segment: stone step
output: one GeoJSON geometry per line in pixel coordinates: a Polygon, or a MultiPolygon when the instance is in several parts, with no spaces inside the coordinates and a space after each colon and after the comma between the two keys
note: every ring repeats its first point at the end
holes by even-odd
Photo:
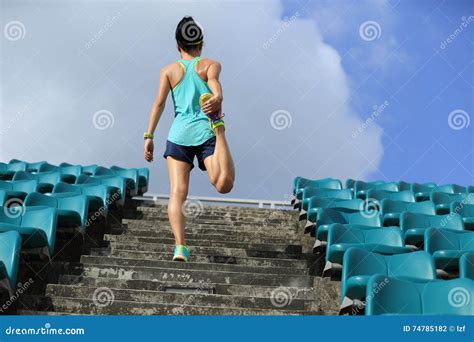
{"type": "Polygon", "coordinates": [[[25,296],[31,306],[40,311],[51,311],[70,312],[78,314],[111,315],[319,315],[323,313],[318,311],[298,310],[258,309],[247,309],[230,307],[225,308],[205,306],[185,305],[169,305],[158,303],[113,300],[109,305],[97,305],[93,300],[73,297],[51,297],[25,296]]]}
{"type": "Polygon", "coordinates": [[[133,266],[126,266],[95,264],[88,264],[83,266],[83,271],[82,275],[88,277],[105,277],[123,279],[135,279],[165,281],[194,282],[200,282],[224,284],[230,284],[276,286],[280,286],[309,287],[313,286],[314,280],[313,276],[305,275],[271,274],[259,273],[231,272],[228,271],[224,272],[212,270],[182,269],[178,268],[168,268],[133,266]]]}
{"type": "MultiPolygon", "coordinates": [[[[217,228],[207,225],[198,225],[196,226],[186,226],[185,230],[186,234],[214,235],[231,236],[240,235],[248,237],[266,237],[292,239],[299,239],[302,237],[293,230],[276,228],[269,231],[254,229],[253,227],[249,227],[249,229],[243,229],[228,227],[230,228],[217,228]]],[[[148,221],[129,221],[129,223],[118,226],[112,226],[112,233],[116,232],[118,234],[125,232],[129,232],[136,235],[153,236],[159,233],[171,233],[171,226],[168,224],[155,224],[151,225],[146,222],[148,221]]]]}
{"type": "MultiPolygon", "coordinates": [[[[308,262],[304,260],[283,259],[271,258],[238,257],[231,255],[221,255],[197,254],[193,253],[192,258],[192,262],[205,263],[210,263],[231,264],[252,266],[275,267],[288,267],[300,269],[308,269],[308,262]]],[[[147,260],[162,260],[167,261],[172,260],[173,255],[171,252],[165,253],[140,251],[122,250],[116,249],[112,251],[108,250],[102,250],[92,251],[90,255],[106,255],[114,257],[147,260]]]]}
{"type": "Polygon", "coordinates": [[[278,267],[272,267],[252,266],[218,263],[179,262],[173,261],[147,260],[124,258],[109,256],[90,256],[82,255],[81,260],[82,264],[86,266],[91,265],[96,265],[119,266],[125,268],[129,266],[134,267],[145,267],[165,269],[196,270],[222,272],[233,272],[256,273],[270,274],[287,275],[307,275],[308,270],[298,268],[278,267]]]}
{"type": "MultiPolygon", "coordinates": [[[[258,244],[294,244],[296,245],[300,243],[299,239],[282,238],[278,238],[271,236],[247,236],[235,233],[232,235],[214,234],[186,233],[186,239],[195,241],[202,240],[226,242],[236,242],[258,244]]],[[[159,239],[167,238],[165,239],[174,239],[173,233],[169,230],[149,232],[146,234],[127,231],[122,234],[109,234],[112,235],[116,235],[134,239],[147,240],[160,238],[159,239]]]]}
{"type": "MultiPolygon", "coordinates": [[[[98,278],[69,275],[61,275],[59,282],[60,284],[81,286],[114,288],[157,291],[164,291],[176,289],[182,289],[194,291],[197,289],[202,292],[214,293],[219,295],[257,297],[271,297],[275,290],[274,286],[241,285],[229,284],[215,284],[186,282],[160,281],[105,278],[98,278]]],[[[286,287],[285,289],[291,298],[316,301],[320,298],[325,298],[329,296],[321,296],[322,291],[321,288],[311,287],[286,287]]],[[[328,281],[324,282],[332,287],[336,286],[339,287],[339,283],[332,284],[328,281]]]]}
{"type": "MultiPolygon", "coordinates": [[[[187,244],[190,246],[191,250],[196,246],[203,247],[213,247],[216,252],[220,248],[238,248],[254,250],[271,251],[279,252],[300,253],[302,249],[300,245],[292,244],[274,244],[252,243],[228,241],[197,240],[196,240],[187,239],[187,244]]],[[[104,240],[112,242],[125,243],[131,245],[135,244],[148,245],[155,245],[160,244],[171,245],[175,245],[175,240],[171,238],[159,238],[139,237],[135,237],[127,235],[114,235],[106,234],[104,236],[104,240]]]]}
{"type": "Polygon", "coordinates": [[[281,308],[275,305],[275,298],[235,296],[229,296],[214,294],[202,293],[199,288],[195,290],[191,289],[187,293],[141,290],[80,286],[51,284],[47,288],[46,295],[52,297],[56,297],[79,298],[97,301],[99,306],[102,295],[106,300],[115,301],[115,300],[131,302],[152,303],[163,305],[190,305],[204,307],[227,308],[258,309],[312,310],[312,301],[291,298],[288,296],[287,300],[281,308]]]}
{"type": "MultiPolygon", "coordinates": [[[[224,247],[216,248],[216,246],[212,247],[194,245],[190,247],[192,254],[225,255],[230,255],[238,257],[257,257],[270,258],[293,259],[301,259],[303,255],[295,250],[286,251],[270,250],[256,250],[240,248],[224,247]]],[[[112,251],[116,249],[123,250],[123,249],[136,251],[155,252],[164,252],[166,253],[173,252],[174,248],[174,244],[137,243],[128,243],[125,241],[120,242],[112,241],[110,243],[110,247],[112,251]]]]}

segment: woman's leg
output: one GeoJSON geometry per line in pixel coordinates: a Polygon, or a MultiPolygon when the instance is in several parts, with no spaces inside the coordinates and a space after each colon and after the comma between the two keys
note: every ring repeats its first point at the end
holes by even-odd
{"type": "Polygon", "coordinates": [[[183,204],[186,200],[188,194],[191,165],[188,163],[174,159],[168,155],[167,162],[170,184],[170,196],[168,206],[168,214],[170,223],[175,239],[177,245],[185,245],[185,235],[184,231],[185,225],[185,220],[182,208],[183,204]]]}
{"type": "Polygon", "coordinates": [[[228,193],[232,190],[235,177],[235,169],[231,154],[225,137],[225,128],[222,126],[216,128],[215,132],[216,136],[216,144],[214,154],[204,159],[204,163],[206,167],[210,181],[219,193],[228,193]]]}

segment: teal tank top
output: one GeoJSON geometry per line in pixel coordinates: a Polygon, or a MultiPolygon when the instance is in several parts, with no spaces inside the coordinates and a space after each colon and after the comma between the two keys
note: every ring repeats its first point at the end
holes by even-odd
{"type": "Polygon", "coordinates": [[[199,99],[202,94],[211,92],[206,82],[202,80],[195,71],[195,64],[200,61],[200,56],[190,60],[180,60],[178,61],[185,71],[182,80],[172,89],[172,96],[174,104],[175,117],[168,135],[168,140],[173,143],[185,146],[195,146],[200,145],[215,136],[210,126],[208,117],[202,111],[199,104],[199,99]]]}

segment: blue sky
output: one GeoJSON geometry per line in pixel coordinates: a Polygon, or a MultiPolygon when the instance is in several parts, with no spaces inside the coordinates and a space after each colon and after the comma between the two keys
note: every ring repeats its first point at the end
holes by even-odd
{"type": "Polygon", "coordinates": [[[391,180],[403,179],[408,181],[470,184],[474,184],[474,124],[459,130],[452,129],[448,123],[448,116],[454,110],[464,110],[471,119],[473,112],[474,64],[474,2],[466,0],[445,1],[441,0],[347,1],[303,1],[285,1],[285,16],[297,11],[304,17],[312,20],[324,33],[325,41],[334,46],[341,55],[343,68],[352,80],[353,90],[351,104],[362,118],[369,116],[373,105],[388,101],[390,105],[375,119],[384,132],[382,139],[384,154],[377,171],[371,173],[367,178],[391,180]],[[366,21],[374,21],[379,24],[381,33],[378,39],[366,41],[359,36],[359,26],[366,21]],[[446,39],[454,34],[455,38],[447,44],[446,39]],[[462,27],[461,33],[454,32],[462,27]]]}
{"type": "MultiPolygon", "coordinates": [[[[298,175],[314,178],[335,177],[343,181],[347,178],[473,184],[474,156],[474,123],[466,124],[473,114],[473,5],[467,0],[429,0],[235,1],[178,2],[174,1],[111,1],[5,0],[1,2],[0,21],[2,29],[1,43],[0,160],[19,158],[31,161],[46,159],[53,163],[63,162],[139,167],[148,166],[151,170],[151,193],[168,193],[166,163],[161,157],[173,116],[170,98],[157,130],[155,162],[147,165],[142,156],[143,135],[156,91],[160,67],[178,60],[174,37],[175,24],[185,15],[192,15],[203,25],[205,37],[204,56],[219,60],[223,66],[221,78],[224,90],[227,136],[237,168],[237,181],[230,197],[286,200],[291,190],[292,179],[298,175]],[[464,21],[467,27],[457,31],[464,21]],[[448,117],[455,118],[450,127],[448,117]],[[453,40],[443,44],[452,34],[453,40]]],[[[217,196],[204,173],[194,170],[190,190],[191,195],[217,196]]]]}

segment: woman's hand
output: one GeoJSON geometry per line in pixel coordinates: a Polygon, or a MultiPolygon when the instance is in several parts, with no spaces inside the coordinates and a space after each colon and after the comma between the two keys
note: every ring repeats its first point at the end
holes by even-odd
{"type": "Polygon", "coordinates": [[[207,115],[211,115],[212,114],[217,113],[221,110],[222,98],[221,96],[215,95],[209,99],[209,100],[204,103],[202,107],[202,111],[207,115]]]}
{"type": "Polygon", "coordinates": [[[147,162],[149,162],[153,161],[154,144],[152,139],[147,139],[145,140],[144,149],[144,157],[147,162]]]}

